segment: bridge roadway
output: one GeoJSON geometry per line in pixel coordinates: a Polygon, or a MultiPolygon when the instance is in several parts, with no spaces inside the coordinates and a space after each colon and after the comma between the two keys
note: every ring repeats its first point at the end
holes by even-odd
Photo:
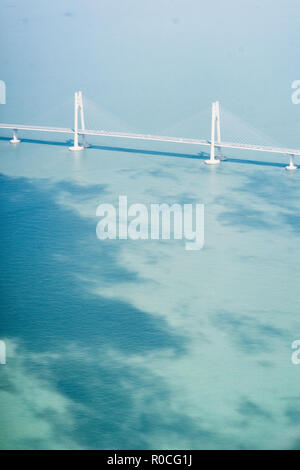
{"type": "MultiPolygon", "coordinates": [[[[169,142],[191,144],[207,146],[210,146],[211,142],[207,139],[197,139],[174,137],[150,135],[151,134],[141,134],[95,130],[79,129],[77,134],[86,135],[122,138],[126,139],[128,138],[140,140],[160,141],[169,142]]],[[[221,141],[223,142],[216,142],[215,147],[249,150],[283,154],[288,155],[300,155],[300,150],[295,149],[272,147],[274,146],[265,146],[221,141]]],[[[66,128],[42,126],[11,124],[0,124],[0,129],[6,129],[30,131],[39,131],[70,134],[74,134],[74,129],[70,128],[66,128]]]]}

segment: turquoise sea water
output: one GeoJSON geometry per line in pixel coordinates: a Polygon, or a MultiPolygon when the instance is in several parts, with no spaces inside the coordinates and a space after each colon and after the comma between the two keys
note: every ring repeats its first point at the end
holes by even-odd
{"type": "MultiPolygon", "coordinates": [[[[215,168],[204,165],[205,154],[195,146],[89,138],[93,146],[79,154],[71,153],[63,136],[22,134],[23,142],[15,147],[8,142],[9,133],[2,131],[0,141],[1,272],[0,277],[1,301],[0,337],[7,343],[7,365],[0,365],[0,447],[7,449],[71,448],[123,449],[186,448],[202,449],[300,448],[300,367],[291,363],[291,343],[300,337],[299,296],[300,172],[285,172],[286,157],[266,154],[230,152],[228,160],[215,168]],[[96,236],[96,208],[100,202],[117,203],[119,194],[128,196],[129,203],[205,203],[205,247],[199,251],[185,251],[183,241],[99,241],[96,236]]],[[[244,10],[235,2],[204,4],[193,2],[118,2],[63,2],[41,6],[41,2],[1,2],[4,48],[1,52],[4,79],[7,85],[7,104],[1,107],[1,121],[72,126],[72,93],[79,88],[99,106],[86,99],[87,120],[97,121],[99,128],[164,133],[165,128],[182,136],[206,137],[209,129],[209,114],[196,114],[216,99],[272,137],[291,147],[300,147],[299,136],[300,109],[290,102],[290,82],[298,77],[295,62],[299,33],[294,27],[299,16],[296,2],[265,2],[263,7],[250,1],[244,10]],[[219,25],[212,38],[211,27],[219,25]]]]}

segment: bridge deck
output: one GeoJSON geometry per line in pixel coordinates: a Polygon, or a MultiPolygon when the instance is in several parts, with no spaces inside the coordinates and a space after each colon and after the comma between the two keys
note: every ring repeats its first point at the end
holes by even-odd
{"type": "MultiPolygon", "coordinates": [[[[100,130],[85,130],[81,129],[77,132],[82,135],[103,136],[109,137],[126,138],[141,140],[160,141],[210,146],[210,140],[204,139],[197,139],[161,136],[146,134],[125,133],[121,132],[115,132],[100,130]]],[[[246,144],[231,142],[222,142],[214,144],[217,147],[237,149],[258,151],[291,155],[300,155],[300,150],[258,145],[246,144]]],[[[6,129],[30,131],[39,131],[61,133],[70,134],[74,134],[74,129],[70,128],[66,128],[42,126],[23,125],[15,124],[0,124],[0,129],[6,129]]]]}

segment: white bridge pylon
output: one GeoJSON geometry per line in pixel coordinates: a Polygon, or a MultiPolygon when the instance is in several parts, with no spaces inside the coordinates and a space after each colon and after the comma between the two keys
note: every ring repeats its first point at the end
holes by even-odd
{"type": "Polygon", "coordinates": [[[73,151],[80,151],[89,146],[86,142],[86,136],[93,136],[112,137],[117,138],[169,142],[201,146],[210,146],[210,158],[204,162],[210,165],[218,165],[222,160],[226,160],[226,157],[222,156],[222,149],[228,148],[233,149],[248,150],[273,153],[285,155],[289,158],[289,165],[285,167],[288,170],[296,170],[297,166],[294,163],[294,155],[300,156],[300,149],[281,148],[270,146],[244,143],[221,141],[220,106],[218,101],[212,103],[211,128],[211,139],[202,139],[173,137],[144,134],[129,133],[114,131],[94,130],[86,129],[85,126],[82,91],[77,91],[74,95],[74,128],[68,128],[44,126],[19,124],[8,124],[0,123],[0,129],[9,129],[13,131],[13,139],[9,140],[13,144],[19,144],[18,131],[52,132],[72,135],[74,140],[73,145],[69,149],[73,151]],[[81,146],[79,143],[79,136],[83,136],[81,146]],[[217,159],[215,154],[217,150],[217,159]]]}
{"type": "Polygon", "coordinates": [[[82,93],[81,91],[77,91],[74,95],[74,141],[73,146],[69,147],[69,150],[75,151],[79,151],[88,146],[86,142],[85,134],[83,133],[85,130],[85,126],[83,106],[83,102],[82,93]],[[80,120],[80,127],[82,138],[82,146],[79,145],[79,141],[78,138],[79,134],[78,117],[78,112],[80,112],[79,116],[80,120]]]}
{"type": "MultiPolygon", "coordinates": [[[[221,160],[226,160],[226,157],[222,156],[222,152],[221,147],[222,146],[221,139],[220,109],[219,101],[217,101],[212,103],[211,128],[210,153],[210,158],[204,162],[209,165],[215,165],[219,164],[221,160]],[[219,151],[218,152],[218,158],[215,157],[215,150],[219,151]]],[[[288,152],[289,161],[289,165],[285,167],[288,170],[296,170],[297,166],[294,163],[294,154],[288,152]]],[[[223,145],[230,148],[230,147],[227,143],[223,143],[223,145]]]]}
{"type": "Polygon", "coordinates": [[[206,164],[213,165],[219,164],[222,155],[221,152],[221,141],[220,118],[220,109],[219,102],[217,101],[212,103],[211,129],[210,153],[210,159],[205,161],[206,164]],[[220,158],[215,158],[215,149],[217,148],[220,158]],[[216,136],[216,132],[217,130],[217,139],[216,136]],[[214,143],[217,142],[217,145],[214,143]]]}

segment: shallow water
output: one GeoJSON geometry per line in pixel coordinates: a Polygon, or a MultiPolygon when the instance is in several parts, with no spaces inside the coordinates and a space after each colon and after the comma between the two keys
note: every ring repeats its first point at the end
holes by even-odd
{"type": "MultiPolygon", "coordinates": [[[[0,336],[7,341],[7,364],[0,369],[1,448],[82,448],[117,449],[202,448],[206,449],[239,448],[300,448],[300,367],[291,363],[291,342],[299,338],[299,252],[300,218],[299,214],[300,172],[285,172],[286,157],[255,153],[231,153],[228,160],[215,168],[205,166],[203,149],[175,144],[127,141],[108,139],[89,139],[93,146],[78,154],[69,152],[67,142],[58,136],[26,135],[18,146],[9,144],[7,132],[3,131],[0,138],[1,208],[0,255],[1,323],[0,336]],[[129,203],[205,203],[205,245],[201,251],[185,251],[183,241],[99,241],[96,236],[96,208],[100,202],[116,203],[119,195],[127,195],[129,203]]],[[[153,103],[149,115],[139,119],[129,118],[136,128],[150,129],[157,112],[153,103]]],[[[59,23],[61,29],[65,20],[78,22],[78,4],[70,17],[69,2],[62,2],[59,23]]],[[[112,97],[112,110],[124,117],[128,96],[118,107],[112,97]]],[[[154,122],[157,127],[172,123],[170,110],[154,122]]],[[[0,121],[12,120],[15,103],[8,106],[0,121]]],[[[192,121],[188,120],[178,128],[182,135],[188,135],[192,121]]],[[[172,26],[185,24],[186,17],[177,4],[179,23],[172,21],[172,26]]],[[[183,30],[197,31],[191,18],[183,30]]],[[[69,115],[67,111],[58,116],[62,126],[69,115]]],[[[130,44],[131,34],[116,29],[130,44]]],[[[68,88],[66,73],[59,93],[68,88]]],[[[23,109],[19,118],[25,123],[28,110],[23,109]]],[[[77,83],[89,82],[86,71],[77,83]]],[[[269,115],[271,134],[277,126],[269,115]]],[[[282,131],[291,147],[297,145],[282,131]]],[[[47,67],[41,58],[36,64],[47,67]]],[[[6,71],[10,73],[12,66],[6,63],[6,71]]],[[[51,86],[48,77],[43,86],[51,86]]]]}

